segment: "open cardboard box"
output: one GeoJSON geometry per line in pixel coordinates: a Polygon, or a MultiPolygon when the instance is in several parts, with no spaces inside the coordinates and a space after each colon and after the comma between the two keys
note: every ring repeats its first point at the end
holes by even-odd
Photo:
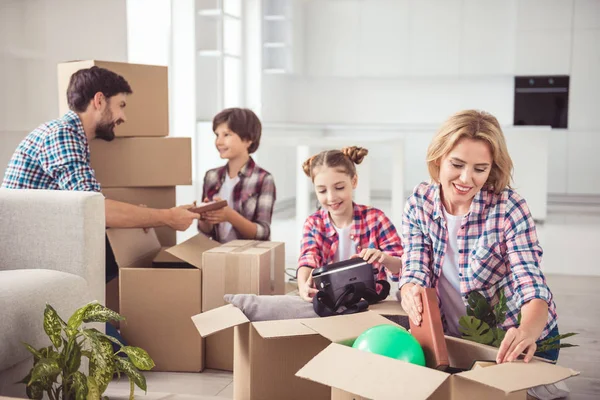
{"type": "Polygon", "coordinates": [[[377,313],[391,315],[404,314],[396,300],[381,303],[370,307],[370,311],[352,315],[321,318],[250,322],[240,310],[230,304],[198,315],[192,318],[201,336],[205,338],[234,326],[234,398],[239,400],[250,399],[331,399],[331,388],[325,385],[300,378],[295,375],[298,370],[333,342],[338,343],[350,343],[360,334],[370,327],[381,324],[394,324],[377,313]]]}
{"type": "Polygon", "coordinates": [[[137,346],[146,350],[156,363],[155,371],[172,371],[201,372],[204,367],[204,345],[189,318],[202,310],[202,256],[204,252],[220,245],[202,235],[198,235],[170,249],[161,248],[153,228],[147,232],[141,229],[108,229],[107,233],[120,271],[120,313],[127,319],[120,324],[122,335],[129,345],[137,346]],[[172,266],[167,268],[160,268],[154,261],[172,266]],[[169,253],[177,250],[177,257],[169,253]],[[180,265],[173,267],[174,262],[180,265]]]}
{"type": "Polygon", "coordinates": [[[521,361],[501,364],[487,361],[480,362],[477,360],[496,360],[497,348],[452,337],[445,336],[451,366],[466,371],[453,374],[354,349],[348,344],[333,343],[315,357],[298,372],[296,376],[330,386],[333,400],[400,399],[432,399],[436,400],[449,399],[527,399],[527,388],[554,383],[578,374],[578,372],[536,358],[527,364],[521,361]]]}
{"type": "MultiPolygon", "coordinates": [[[[396,299],[389,299],[362,313],[324,318],[250,322],[240,310],[230,305],[218,308],[193,317],[194,324],[203,338],[228,328],[235,327],[234,342],[234,398],[243,399],[373,399],[526,399],[526,388],[556,382],[577,374],[573,370],[537,360],[528,364],[517,362],[474,369],[454,375],[350,348],[356,337],[369,328],[381,324],[395,324],[381,315],[405,315],[396,299]]],[[[451,367],[469,369],[476,360],[494,360],[497,348],[446,336],[451,367]]]]}
{"type": "MultiPolygon", "coordinates": [[[[281,242],[242,240],[235,240],[209,250],[203,254],[203,290],[202,311],[205,312],[225,305],[224,294],[233,294],[283,295],[285,282],[285,244],[281,242]]],[[[206,368],[233,371],[233,358],[234,329],[230,328],[211,336],[205,340],[205,346],[206,368]]]]}
{"type": "Polygon", "coordinates": [[[271,295],[284,293],[285,243],[239,240],[222,245],[199,234],[176,246],[162,249],[152,228],[147,233],[141,229],[108,229],[107,233],[120,271],[120,312],[127,319],[121,323],[121,334],[132,345],[144,348],[154,359],[157,371],[176,371],[199,372],[205,367],[233,371],[233,329],[214,335],[204,343],[198,335],[190,317],[208,309],[224,305],[223,295],[242,293],[271,295]]]}

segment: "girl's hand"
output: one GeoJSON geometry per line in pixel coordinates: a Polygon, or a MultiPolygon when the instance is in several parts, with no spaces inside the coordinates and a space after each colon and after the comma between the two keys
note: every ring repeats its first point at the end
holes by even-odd
{"type": "Polygon", "coordinates": [[[497,363],[511,362],[515,360],[524,352],[526,352],[524,360],[527,364],[532,359],[537,348],[536,342],[539,336],[532,332],[524,329],[521,325],[519,328],[510,328],[507,332],[499,348],[496,360],[497,363]]]}
{"type": "Polygon", "coordinates": [[[314,297],[318,291],[315,287],[312,277],[312,272],[308,277],[308,279],[303,283],[299,282],[299,294],[302,299],[308,302],[312,302],[314,297]]]}
{"type": "Polygon", "coordinates": [[[408,283],[403,285],[400,291],[401,299],[401,305],[403,309],[408,315],[411,320],[418,326],[420,323],[422,318],[421,315],[423,311],[421,296],[421,286],[412,283],[408,283]]]}
{"type": "Polygon", "coordinates": [[[383,263],[386,256],[381,250],[374,248],[368,248],[364,249],[358,254],[353,255],[351,258],[361,258],[365,261],[371,264],[376,263],[374,262],[383,263]]]}

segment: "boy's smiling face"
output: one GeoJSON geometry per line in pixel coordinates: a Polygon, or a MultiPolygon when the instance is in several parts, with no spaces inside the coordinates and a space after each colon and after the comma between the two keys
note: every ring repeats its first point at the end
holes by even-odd
{"type": "Polygon", "coordinates": [[[248,155],[248,149],[251,145],[251,141],[241,139],[239,135],[229,129],[227,123],[223,123],[218,125],[215,131],[215,145],[222,159],[234,159],[244,155],[248,155]]]}

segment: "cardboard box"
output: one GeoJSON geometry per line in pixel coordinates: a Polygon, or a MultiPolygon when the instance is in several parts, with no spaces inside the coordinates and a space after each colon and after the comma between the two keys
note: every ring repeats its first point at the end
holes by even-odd
{"type": "MultiPolygon", "coordinates": [[[[260,322],[250,322],[240,310],[230,305],[197,315],[192,318],[202,338],[230,327],[235,326],[234,369],[234,399],[334,399],[338,400],[381,399],[526,399],[526,389],[538,385],[554,383],[579,374],[575,371],[538,360],[528,363],[516,362],[475,369],[452,375],[444,372],[365,352],[349,347],[361,333],[373,326],[394,323],[380,315],[405,315],[395,298],[370,307],[369,311],[351,315],[322,318],[260,322]]],[[[470,369],[475,360],[494,360],[498,349],[452,337],[446,338],[451,367],[470,369]]]]}
{"type": "MultiPolygon", "coordinates": [[[[135,188],[106,188],[102,187],[102,194],[108,199],[114,200],[136,205],[143,204],[151,208],[166,209],[177,206],[176,199],[176,187],[135,188]]],[[[176,232],[173,228],[165,227],[154,228],[161,245],[168,248],[177,244],[176,232]]]]}
{"type": "MultiPolygon", "coordinates": [[[[255,322],[251,323],[240,310],[231,305],[225,306],[196,315],[192,319],[202,337],[207,338],[216,333],[234,327],[234,398],[239,400],[254,399],[331,399],[331,387],[297,377],[295,373],[332,342],[348,342],[372,326],[393,323],[377,313],[381,312],[387,314],[402,312],[398,302],[394,301],[371,306],[369,311],[351,315],[322,318],[255,322]]],[[[356,374],[364,366],[353,365],[356,374]]]]}
{"type": "Polygon", "coordinates": [[[141,347],[149,353],[156,365],[153,371],[167,371],[200,372],[204,367],[203,343],[189,318],[202,310],[202,253],[220,244],[198,235],[179,245],[169,249],[162,249],[153,229],[146,233],[141,229],[108,229],[107,234],[120,269],[120,313],[127,319],[121,322],[121,334],[129,345],[141,347]],[[152,261],[163,251],[170,252],[173,248],[177,250],[177,261],[183,261],[189,264],[187,268],[157,268],[152,261]]]}
{"type": "Polygon", "coordinates": [[[119,137],[144,136],[167,136],[169,132],[168,71],[167,66],[158,66],[89,60],[62,63],[58,64],[59,111],[61,116],[69,110],[66,93],[71,76],[76,71],[96,66],[110,70],[124,77],[131,87],[133,94],[127,96],[127,105],[125,109],[126,123],[115,127],[115,135],[119,137]]]}
{"type": "MultiPolygon", "coordinates": [[[[223,298],[225,294],[239,294],[280,295],[284,294],[285,243],[277,242],[235,240],[206,251],[203,256],[203,289],[202,312],[208,311],[226,304],[223,298]]],[[[206,368],[217,369],[229,371],[233,371],[233,329],[229,329],[207,338],[206,343],[206,368]]]]}
{"type": "Polygon", "coordinates": [[[103,188],[128,187],[153,187],[187,185],[192,185],[192,179],[191,138],[173,137],[166,138],[118,138],[110,142],[99,139],[90,140],[91,165],[95,172],[97,179],[103,188]]]}
{"type": "Polygon", "coordinates": [[[382,399],[432,399],[436,400],[449,399],[527,399],[527,389],[539,385],[555,383],[578,374],[576,371],[536,359],[527,364],[521,361],[511,363],[497,364],[483,368],[470,369],[476,359],[495,359],[497,348],[447,336],[446,340],[451,366],[468,370],[453,375],[433,369],[358,350],[342,344],[333,343],[315,357],[298,372],[297,376],[332,387],[332,399],[339,400],[382,399]],[[368,366],[357,371],[357,366],[368,366]]]}

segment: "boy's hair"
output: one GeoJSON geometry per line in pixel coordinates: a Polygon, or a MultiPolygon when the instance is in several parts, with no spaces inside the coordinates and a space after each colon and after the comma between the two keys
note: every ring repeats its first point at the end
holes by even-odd
{"type": "Polygon", "coordinates": [[[127,81],[121,76],[109,70],[95,66],[77,71],[71,76],[67,91],[67,100],[69,108],[73,111],[78,112],[84,112],[87,108],[90,102],[99,91],[109,100],[112,96],[122,93],[129,94],[133,93],[131,88],[127,81]]]}
{"type": "Polygon", "coordinates": [[[225,122],[229,129],[236,134],[243,140],[251,141],[251,144],[248,149],[248,153],[252,154],[258,149],[260,142],[262,127],[262,125],[259,119],[254,112],[249,109],[243,108],[229,108],[222,111],[215,116],[213,120],[213,132],[215,132],[218,126],[225,122]]]}
{"type": "Polygon", "coordinates": [[[317,168],[323,166],[334,168],[341,172],[348,174],[352,180],[356,175],[356,169],[355,164],[360,164],[368,153],[368,150],[364,148],[355,146],[351,146],[349,147],[345,147],[340,150],[331,150],[323,151],[311,157],[304,162],[302,167],[306,175],[314,182],[315,170],[317,168]]]}
{"type": "Polygon", "coordinates": [[[453,149],[459,140],[466,138],[477,140],[487,143],[490,149],[493,160],[489,176],[485,185],[498,193],[510,186],[512,175],[513,164],[507,148],[504,135],[496,118],[487,112],[475,110],[464,110],[453,115],[444,123],[428,147],[426,160],[431,178],[435,182],[439,182],[440,160],[453,149]]]}

